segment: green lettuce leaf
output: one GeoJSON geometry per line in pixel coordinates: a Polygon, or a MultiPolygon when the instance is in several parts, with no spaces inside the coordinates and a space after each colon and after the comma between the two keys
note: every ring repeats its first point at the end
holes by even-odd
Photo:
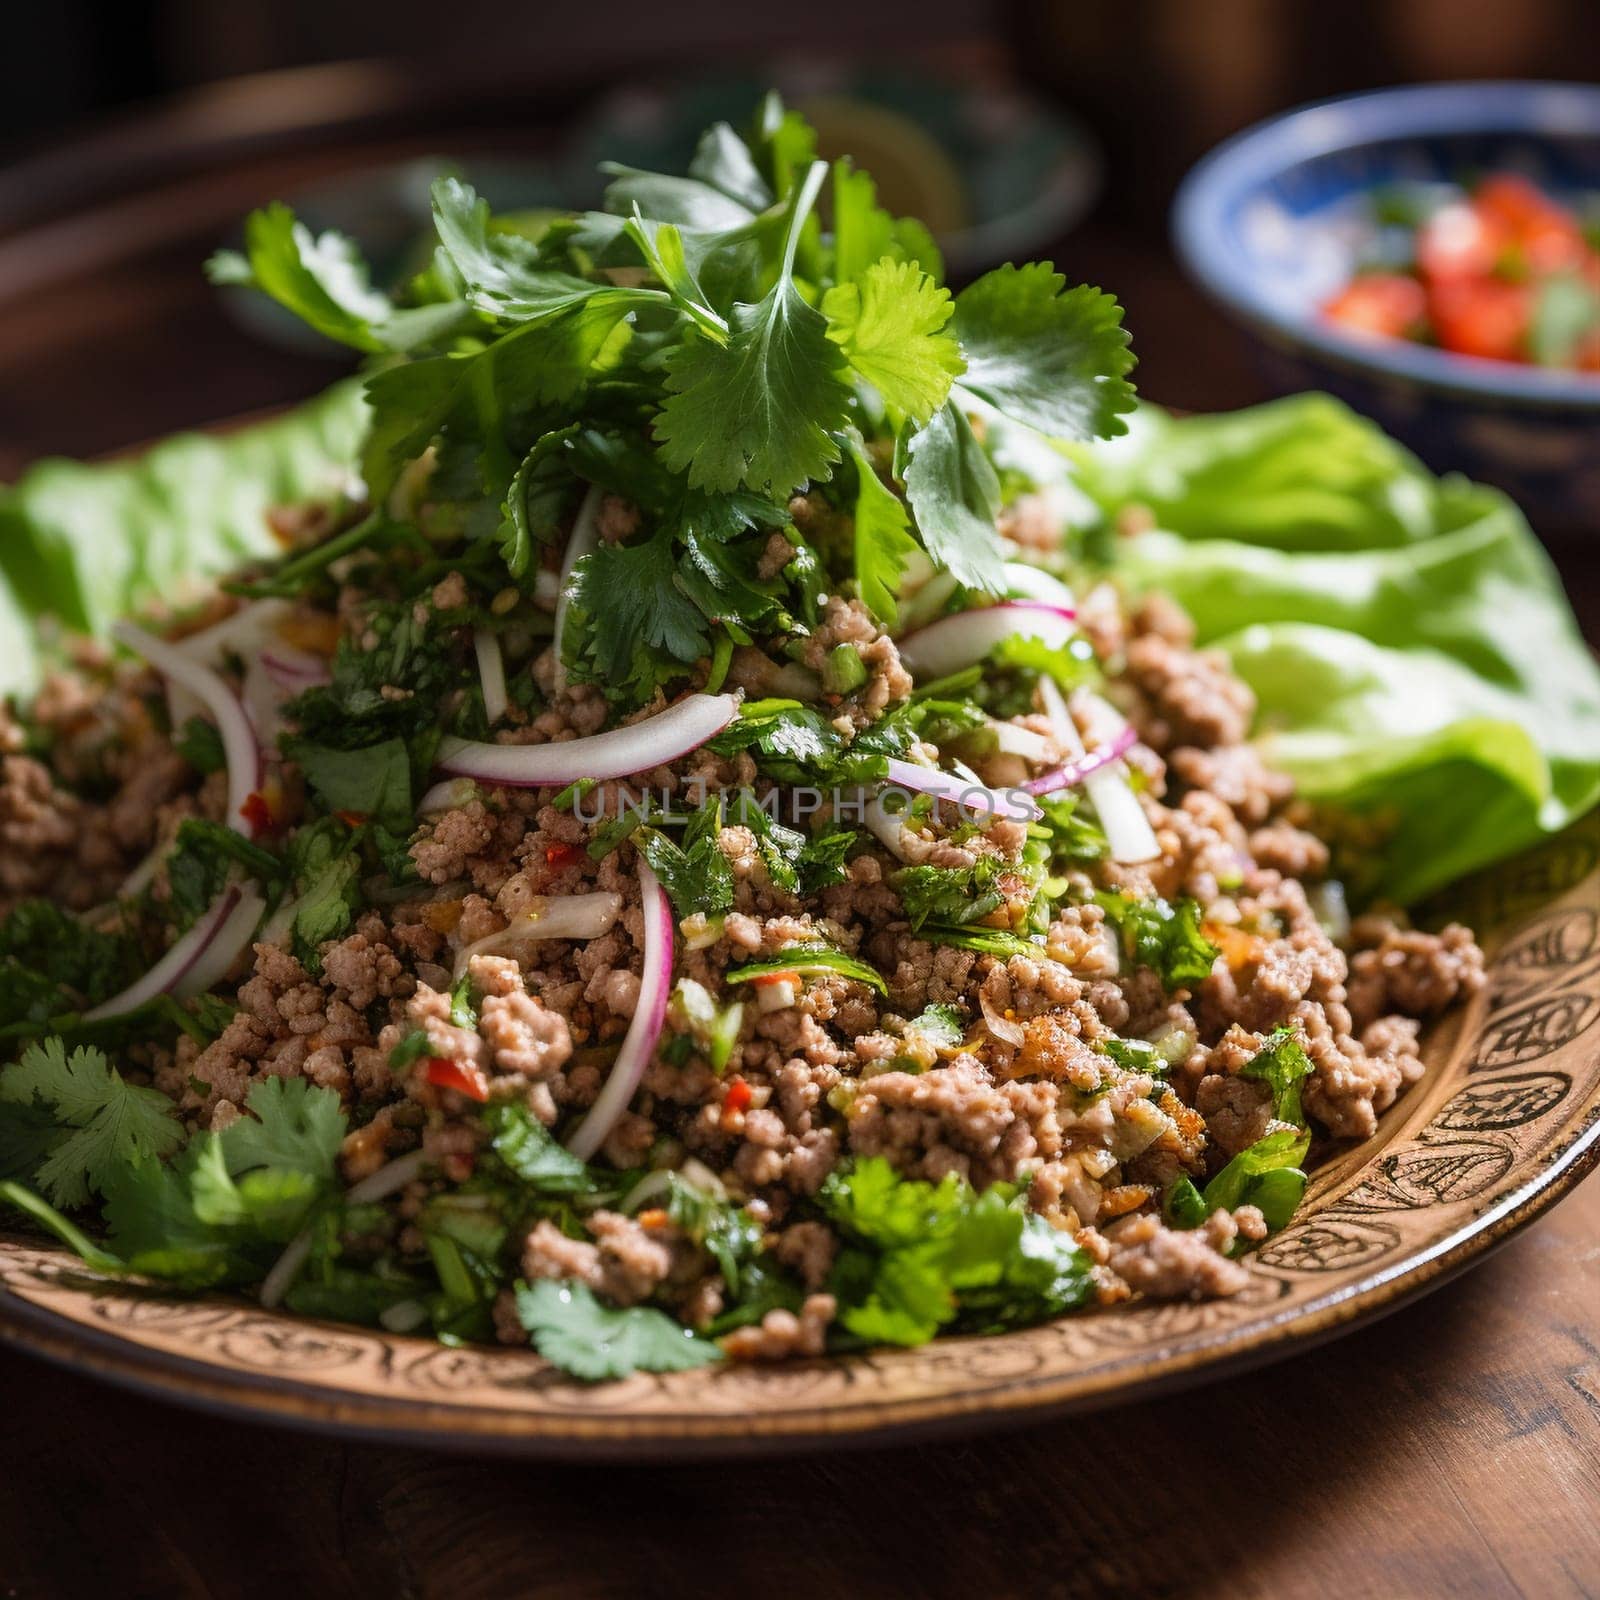
{"type": "Polygon", "coordinates": [[[308,501],[332,501],[343,491],[368,417],[358,384],[338,384],[317,399],[270,421],[223,436],[177,435],[132,460],[93,465],[52,458],[32,466],[16,484],[0,491],[0,694],[28,692],[39,680],[41,661],[37,634],[24,617],[54,616],[71,629],[97,634],[153,596],[173,605],[248,560],[281,554],[282,546],[265,519],[272,507],[308,501]]]}
{"type": "Polygon", "coordinates": [[[1082,483],[1108,513],[1127,503],[1150,507],[1161,526],[1122,543],[1118,568],[1132,589],[1164,589],[1193,615],[1201,643],[1221,648],[1260,700],[1256,736],[1268,760],[1292,773],[1308,798],[1380,820],[1385,842],[1365,855],[1356,889],[1408,904],[1559,829],[1600,801],[1600,672],[1578,632],[1557,577],[1525,519],[1504,495],[1457,478],[1435,479],[1381,432],[1324,395],[1310,395],[1222,417],[1176,420],[1141,411],[1134,440],[1082,452],[1082,483]]]}

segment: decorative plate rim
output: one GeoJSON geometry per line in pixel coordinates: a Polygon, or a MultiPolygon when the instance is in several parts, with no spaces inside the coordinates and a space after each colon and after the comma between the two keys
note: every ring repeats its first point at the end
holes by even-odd
{"type": "Polygon", "coordinates": [[[1469,889],[1467,915],[1493,931],[1490,988],[1430,1038],[1430,1071],[1382,1120],[1375,1139],[1339,1153],[1317,1170],[1303,1215],[1264,1250],[1242,1296],[1204,1306],[1139,1304],[1000,1335],[942,1339],[918,1352],[871,1351],[764,1369],[729,1367],[590,1389],[559,1378],[527,1351],[447,1350],[429,1341],[262,1311],[237,1295],[184,1300],[91,1278],[61,1249],[0,1232],[0,1340],[129,1389],[218,1413],[361,1438],[492,1453],[591,1459],[755,1454],[803,1447],[865,1445],[1016,1425],[1183,1387],[1279,1358],[1376,1319],[1446,1281],[1544,1213],[1600,1163],[1600,819],[1598,812],[1469,889]],[[267,1365],[291,1335],[333,1353],[316,1378],[267,1365]],[[91,1325],[94,1307],[134,1318],[143,1306],[162,1307],[139,1341],[107,1317],[91,1325]],[[1408,1243],[1396,1220],[1431,1212],[1442,1232],[1408,1243]],[[3,1277],[18,1268],[65,1310],[18,1293],[3,1277]],[[211,1354],[189,1353],[183,1321],[218,1334],[211,1354]],[[1512,1131],[1544,1124],[1562,1114],[1521,1148],[1512,1131]],[[358,1364],[353,1377],[338,1373],[340,1355],[358,1364]],[[1322,1290],[1311,1274],[1340,1275],[1322,1290]]]}

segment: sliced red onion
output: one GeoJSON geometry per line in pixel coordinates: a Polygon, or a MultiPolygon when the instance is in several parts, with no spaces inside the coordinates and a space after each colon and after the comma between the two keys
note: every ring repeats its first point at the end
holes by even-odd
{"type": "Polygon", "coordinates": [[[552,637],[553,673],[554,685],[558,691],[566,686],[564,659],[564,625],[570,599],[572,573],[578,561],[598,547],[598,514],[604,493],[598,485],[591,485],[580,506],[568,543],[560,574],[552,637]]]}
{"type": "Polygon", "coordinates": [[[175,844],[175,839],[169,838],[157,843],[149,852],[129,873],[119,886],[115,896],[119,900],[131,898],[142,892],[152,881],[175,844]]]}
{"type": "MultiPolygon", "coordinates": [[[[229,650],[243,656],[252,655],[268,637],[275,626],[290,610],[289,603],[281,599],[267,599],[245,604],[221,620],[171,643],[172,648],[201,665],[215,667],[229,650]]],[[[169,680],[166,686],[167,703],[173,726],[177,728],[202,709],[202,702],[179,683],[169,680]]]]}
{"type": "Polygon", "coordinates": [[[328,661],[321,656],[280,643],[275,643],[262,649],[258,658],[262,668],[278,689],[288,696],[297,695],[310,688],[331,682],[331,672],[328,661]]]}
{"type": "Polygon", "coordinates": [[[1019,786],[1033,795],[1051,794],[1083,783],[1097,772],[1118,762],[1139,739],[1131,725],[1125,724],[1109,742],[1073,761],[1064,764],[1037,778],[1026,781],[1019,786]]]}
{"type": "Polygon", "coordinates": [[[191,966],[172,987],[171,992],[181,998],[189,998],[208,991],[228,973],[250,942],[265,908],[265,900],[251,884],[240,887],[236,902],[191,966]]]}
{"type": "Polygon", "coordinates": [[[1008,561],[1003,567],[1008,590],[1014,595],[1074,610],[1076,604],[1074,594],[1066,584],[1045,570],[1024,562],[1008,561]]]}
{"type": "Polygon", "coordinates": [[[242,813],[246,802],[262,781],[261,751],[239,699],[215,671],[192,660],[174,646],[129,623],[123,622],[113,625],[112,635],[201,702],[215,720],[222,740],[228,773],[227,824],[247,836],[251,830],[242,813]]]}
{"type": "Polygon", "coordinates": [[[1074,632],[1075,611],[1071,607],[1035,600],[1012,600],[945,616],[898,641],[901,662],[914,677],[926,681],[944,677],[980,662],[1001,643],[1015,637],[1036,637],[1053,647],[1064,645],[1074,632]]]}
{"type": "Polygon", "coordinates": [[[1043,814],[1031,797],[1019,789],[995,790],[982,785],[969,774],[964,776],[945,772],[896,758],[887,761],[887,780],[891,785],[931,796],[983,814],[1017,820],[1031,820],[1043,814]]]}
{"type": "Polygon", "coordinates": [[[536,787],[568,784],[582,778],[612,779],[651,769],[680,759],[726,728],[738,711],[736,695],[691,694],[649,719],[579,739],[536,745],[510,745],[446,738],[440,742],[438,764],[443,771],[509,787],[536,787]]]}
{"type": "Polygon", "coordinates": [[[619,1053],[596,1101],[568,1141],[568,1150],[586,1161],[599,1149],[620,1116],[627,1108],[653,1055],[665,1020],[671,985],[674,950],[674,921],[671,905],[650,866],[641,859],[638,864],[643,904],[643,966],[637,1004],[619,1053]]]}
{"type": "Polygon", "coordinates": [[[506,711],[508,702],[505,671],[499,638],[491,629],[479,628],[474,631],[473,640],[486,716],[491,726],[499,721],[506,711]]]}
{"type": "Polygon", "coordinates": [[[427,816],[463,807],[479,796],[478,784],[471,778],[456,777],[442,780],[425,791],[416,808],[419,816],[427,816]]]}
{"type": "MultiPolygon", "coordinates": [[[[429,1158],[422,1149],[392,1160],[349,1189],[343,1198],[346,1205],[370,1204],[385,1198],[418,1178],[429,1163],[429,1158]]],[[[308,1226],[287,1246],[262,1283],[258,1298],[262,1306],[270,1309],[277,1306],[292,1286],[304,1264],[313,1240],[313,1230],[308,1226]]]]}
{"type": "MultiPolygon", "coordinates": [[[[1160,846],[1120,761],[1100,767],[1084,776],[1083,783],[1099,822],[1106,835],[1112,860],[1130,864],[1159,858],[1160,846]]],[[[1038,680],[1041,699],[1063,753],[1073,762],[1082,760],[1088,755],[1066,702],[1054,681],[1045,675],[1038,680]]],[[[1103,720],[1099,731],[1104,742],[1113,742],[1121,732],[1103,720]]],[[[1121,720],[1107,705],[1104,709],[1119,724],[1121,720]]]]}
{"type": "Polygon", "coordinates": [[[131,985],[85,1013],[85,1020],[97,1020],[127,1013],[163,994],[174,991],[188,976],[219,936],[241,901],[243,890],[231,888],[220,894],[189,930],[178,939],[162,958],[131,985]]]}
{"type": "Polygon", "coordinates": [[[265,669],[262,659],[257,657],[247,664],[241,686],[240,699],[260,750],[267,760],[276,760],[278,754],[277,745],[282,726],[280,707],[285,695],[265,669]]]}
{"type": "Polygon", "coordinates": [[[610,891],[597,891],[589,893],[537,898],[504,929],[467,945],[456,956],[453,979],[458,982],[473,955],[488,954],[526,941],[555,939],[588,941],[604,936],[614,925],[622,909],[621,895],[610,891]]]}

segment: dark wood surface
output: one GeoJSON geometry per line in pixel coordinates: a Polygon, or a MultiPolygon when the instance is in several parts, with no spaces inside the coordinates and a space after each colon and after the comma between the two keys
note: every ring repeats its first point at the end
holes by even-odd
{"type": "Polygon", "coordinates": [[[1600,1592],[1600,1182],[1591,1182],[1480,1266],[1419,1303],[1337,1342],[1205,1389],[967,1442],[768,1461],[643,1468],[481,1462],[284,1433],[173,1410],[1,1352],[7,1471],[0,1507],[0,1593],[26,1600],[90,1597],[327,1596],[496,1600],[500,1597],[880,1597],[1227,1596],[1234,1600],[1385,1596],[1577,1600],[1600,1592]]]}
{"type": "MultiPolygon", "coordinates": [[[[297,1435],[180,1412],[1,1350],[0,1594],[26,1600],[160,1596],[689,1596],[1112,1595],[1574,1597],[1600,1595],[1600,1179],[1466,1276],[1376,1325],[1258,1372],[1171,1397],[968,1442],[750,1463],[641,1468],[488,1463],[297,1435]]],[[[46,452],[94,453],[306,394],[340,370],[335,363],[263,347],[222,314],[194,270],[236,213],[349,161],[326,141],[285,151],[252,138],[230,151],[225,179],[187,176],[147,243],[103,249],[110,218],[44,237],[0,214],[0,477],[46,452]]],[[[1148,396],[1204,410],[1262,398],[1237,340],[1184,284],[1158,240],[1101,223],[1064,240],[1055,257],[1070,273],[1115,287],[1127,302],[1148,396]]],[[[1574,540],[1555,551],[1590,638],[1600,638],[1600,541],[1574,540]]],[[[57,164],[49,190],[93,211],[93,174],[57,164]]],[[[416,152],[430,140],[385,134],[388,149],[416,152]]],[[[6,205],[31,198],[13,173],[3,183],[6,205]]]]}

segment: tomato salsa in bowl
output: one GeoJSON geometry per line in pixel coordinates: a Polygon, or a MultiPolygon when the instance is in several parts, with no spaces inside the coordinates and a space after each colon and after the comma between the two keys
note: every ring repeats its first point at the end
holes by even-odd
{"type": "Polygon", "coordinates": [[[1309,106],[1246,130],[1214,151],[1185,180],[1174,209],[1175,242],[1190,274],[1252,333],[1264,369],[1275,388],[1325,388],[1375,417],[1438,470],[1460,469],[1512,491],[1546,532],[1571,532],[1600,523],[1600,380],[1592,334],[1597,268],[1591,209],[1600,193],[1600,88],[1575,84],[1498,82],[1430,85],[1382,90],[1309,106]]]}

